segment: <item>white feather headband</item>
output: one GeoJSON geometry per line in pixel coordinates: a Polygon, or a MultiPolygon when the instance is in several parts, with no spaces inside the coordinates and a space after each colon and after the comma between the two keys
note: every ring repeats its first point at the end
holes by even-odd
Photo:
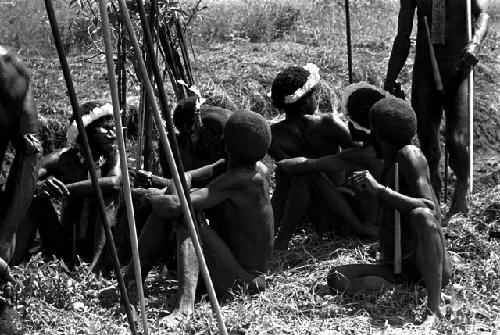
{"type": "MultiPolygon", "coordinates": [[[[107,103],[102,106],[94,108],[89,114],[82,116],[82,120],[85,128],[86,127],[93,122],[103,117],[113,115],[113,105],[107,103]]],[[[67,131],[66,134],[67,143],[72,146],[75,145],[79,133],[78,130],[76,120],[72,122],[67,131]]]]}
{"type": "Polygon", "coordinates": [[[319,69],[316,65],[312,63],[307,63],[303,68],[309,72],[308,78],[305,84],[300,88],[295,91],[292,95],[288,95],[284,97],[284,104],[290,104],[294,103],[304,96],[304,95],[310,91],[319,83],[320,79],[319,69]]]}
{"type": "Polygon", "coordinates": [[[377,87],[366,82],[360,82],[358,83],[350,84],[343,90],[341,105],[342,111],[346,119],[352,124],[354,128],[367,134],[371,133],[370,129],[361,125],[350,117],[347,106],[349,98],[354,92],[360,89],[364,88],[373,90],[378,92],[385,97],[389,97],[390,95],[389,93],[377,87]]]}

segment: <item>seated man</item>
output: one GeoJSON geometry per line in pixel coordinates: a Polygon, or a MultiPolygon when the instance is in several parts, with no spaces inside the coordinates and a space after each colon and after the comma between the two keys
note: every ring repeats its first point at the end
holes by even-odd
{"type": "MultiPolygon", "coordinates": [[[[338,153],[342,149],[355,146],[351,139],[348,129],[340,119],[332,114],[314,114],[317,107],[314,91],[320,77],[318,68],[314,64],[309,64],[304,68],[293,66],[288,68],[279,73],[272,83],[272,99],[275,106],[285,112],[286,116],[285,120],[272,125],[272,141],[269,153],[271,157],[277,161],[288,158],[300,157],[315,158],[338,153]]],[[[275,244],[275,249],[287,249],[289,241],[296,227],[308,212],[312,223],[319,234],[336,229],[343,229],[347,228],[354,233],[372,237],[377,233],[375,227],[369,227],[362,225],[350,209],[345,199],[335,187],[341,185],[344,179],[344,171],[336,171],[332,173],[317,173],[293,177],[278,174],[276,176],[276,186],[272,200],[275,224],[280,228],[275,244]],[[323,206],[322,201],[330,201],[334,206],[323,206]],[[330,208],[329,213],[323,213],[326,207],[330,208]]]]}
{"type": "MultiPolygon", "coordinates": [[[[374,149],[369,127],[369,112],[374,103],[387,96],[386,92],[366,83],[357,83],[346,86],[342,99],[342,110],[348,121],[348,128],[353,140],[362,143],[362,147],[348,148],[336,154],[322,157],[315,159],[311,158],[299,157],[281,160],[277,165],[277,170],[280,175],[285,175],[289,177],[308,176],[320,173],[331,175],[345,171],[348,176],[354,171],[365,169],[369,171],[378,178],[383,170],[383,161],[377,157],[374,149]]],[[[346,215],[351,218],[350,228],[355,232],[358,226],[358,232],[368,228],[373,230],[373,237],[377,230],[376,222],[377,200],[373,195],[363,191],[357,192],[354,197],[347,197],[349,206],[339,208],[337,203],[332,203],[331,199],[337,199],[338,188],[331,183],[326,183],[312,192],[323,192],[321,210],[314,215],[324,221],[328,221],[330,217],[335,217],[332,211],[346,210],[346,215]]],[[[293,222],[295,218],[291,217],[289,221],[293,222]]]]}
{"type": "MultiPolygon", "coordinates": [[[[210,221],[210,226],[203,221],[198,229],[207,263],[217,296],[221,298],[227,295],[230,290],[236,288],[246,288],[252,293],[264,290],[266,286],[264,275],[267,270],[272,251],[274,229],[273,224],[272,209],[269,198],[268,170],[259,160],[265,155],[270,143],[270,129],[266,120],[257,113],[243,110],[235,113],[230,117],[224,129],[228,158],[226,171],[217,175],[213,164],[185,174],[189,185],[200,179],[213,178],[206,186],[192,191],[190,196],[195,210],[211,210],[207,215],[210,221]]],[[[153,261],[165,248],[165,242],[176,221],[181,220],[182,212],[178,197],[174,195],[158,195],[151,198],[152,213],[139,237],[139,250],[143,279],[146,277],[153,261]]],[[[167,320],[179,315],[190,315],[194,308],[194,298],[198,275],[198,262],[185,224],[181,221],[176,226],[177,241],[178,275],[179,280],[177,308],[167,320]]],[[[129,265],[125,277],[129,290],[133,282],[133,268],[129,265]]]]}
{"type": "Polygon", "coordinates": [[[353,187],[375,194],[380,201],[378,217],[380,230],[379,242],[384,261],[379,265],[358,264],[333,267],[328,276],[328,284],[331,288],[351,294],[373,290],[379,290],[402,279],[410,284],[423,280],[428,292],[427,306],[432,313],[440,318],[440,291],[448,282],[451,274],[449,262],[440,223],[441,219],[440,210],[435,193],[430,184],[429,167],[421,151],[410,143],[416,132],[416,116],[411,106],[398,98],[384,98],[373,106],[370,113],[370,123],[374,138],[379,144],[377,152],[384,160],[384,171],[381,184],[375,180],[369,171],[357,171],[350,179],[353,187]],[[398,210],[401,216],[400,222],[401,226],[402,274],[401,278],[393,273],[395,216],[393,210],[398,210]],[[399,164],[399,190],[394,192],[395,178],[395,163],[399,164]]]}
{"type": "MultiPolygon", "coordinates": [[[[94,192],[85,160],[80,136],[77,129],[76,121],[72,122],[66,134],[69,146],[58,150],[48,155],[41,160],[38,172],[39,179],[37,193],[28,212],[25,225],[39,228],[44,250],[48,253],[62,258],[71,265],[75,264],[74,253],[78,254],[85,262],[91,262],[96,265],[105,243],[105,236],[97,203],[94,198],[94,192]],[[51,200],[63,198],[62,214],[60,222],[51,200]]],[[[103,195],[107,211],[107,218],[113,227],[117,203],[117,199],[121,185],[121,174],[111,105],[107,104],[101,107],[97,103],[89,102],[82,106],[83,119],[94,161],[98,170],[98,179],[103,195]]]]}
{"type": "MultiPolygon", "coordinates": [[[[18,264],[21,260],[19,256],[20,252],[27,243],[29,236],[20,225],[31,203],[36,186],[36,175],[37,153],[42,150],[37,138],[37,113],[32,95],[28,70],[18,55],[12,51],[0,46],[0,170],[10,143],[14,147],[15,155],[5,185],[0,181],[0,228],[0,258],[11,264],[18,264]]],[[[2,171],[0,178],[5,176],[2,171]]]]}

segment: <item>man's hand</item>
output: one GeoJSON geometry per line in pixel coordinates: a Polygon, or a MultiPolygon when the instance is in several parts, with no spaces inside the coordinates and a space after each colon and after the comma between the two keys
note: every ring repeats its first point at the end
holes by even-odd
{"type": "Polygon", "coordinates": [[[37,189],[37,194],[45,196],[52,198],[58,198],[70,195],[69,191],[63,182],[52,176],[51,176],[46,179],[38,183],[37,189]]]}
{"type": "Polygon", "coordinates": [[[284,159],[280,161],[277,165],[276,169],[278,174],[280,173],[285,174],[292,176],[299,174],[299,172],[297,168],[297,166],[303,163],[308,159],[304,157],[295,157],[297,158],[284,159]]]}
{"type": "Polygon", "coordinates": [[[474,42],[469,42],[463,51],[461,57],[457,63],[457,67],[460,69],[468,69],[471,67],[475,66],[478,62],[477,54],[478,44],[474,42]]]}
{"type": "Polygon", "coordinates": [[[401,99],[405,100],[405,93],[402,89],[402,87],[400,82],[390,82],[386,79],[384,83],[383,89],[396,97],[401,99]]]}
{"type": "Polygon", "coordinates": [[[134,180],[134,186],[136,187],[147,188],[151,188],[152,186],[152,176],[153,176],[151,172],[143,170],[139,170],[135,173],[134,180]]]}
{"type": "Polygon", "coordinates": [[[370,193],[375,194],[380,185],[371,174],[367,169],[362,171],[358,171],[354,172],[352,176],[348,180],[348,185],[352,187],[357,191],[365,191],[370,193]]]}

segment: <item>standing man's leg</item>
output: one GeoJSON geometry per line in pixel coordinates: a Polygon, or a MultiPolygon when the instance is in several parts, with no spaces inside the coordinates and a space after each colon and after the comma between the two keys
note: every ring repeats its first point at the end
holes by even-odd
{"type": "Polygon", "coordinates": [[[455,85],[455,89],[452,87],[447,87],[447,98],[445,108],[447,126],[446,139],[446,144],[449,149],[450,165],[455,174],[457,179],[451,205],[447,217],[459,212],[465,213],[469,210],[470,202],[469,158],[468,127],[468,121],[467,80],[462,80],[456,91],[456,84],[457,78],[451,78],[447,80],[448,86],[455,85]]]}
{"type": "Polygon", "coordinates": [[[436,91],[432,73],[429,63],[428,67],[416,63],[413,70],[412,91],[412,106],[416,113],[417,119],[417,129],[420,147],[426,158],[430,169],[430,174],[431,184],[439,200],[440,199],[441,189],[441,178],[439,172],[439,165],[441,154],[439,142],[439,129],[441,121],[443,106],[441,98],[436,91]]]}

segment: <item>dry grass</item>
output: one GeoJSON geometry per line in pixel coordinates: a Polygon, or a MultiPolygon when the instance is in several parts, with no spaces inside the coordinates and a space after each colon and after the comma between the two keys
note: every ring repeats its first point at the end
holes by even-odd
{"type": "MultiPolygon", "coordinates": [[[[500,230],[499,214],[500,188],[478,184],[470,216],[454,219],[444,230],[454,267],[452,282],[445,290],[452,302],[446,306],[446,319],[432,326],[420,325],[425,309],[425,289],[400,287],[371,296],[352,297],[330,293],[326,287],[325,277],[332,266],[354,262],[370,262],[375,259],[376,249],[373,243],[363,243],[350,237],[332,236],[319,237],[309,231],[295,235],[290,252],[275,254],[268,274],[269,288],[265,293],[252,297],[237,294],[232,301],[224,303],[222,309],[231,334],[499,334],[500,327],[500,258],[499,240],[489,237],[500,230]]],[[[196,56],[194,67],[195,79],[203,91],[230,100],[239,108],[255,108],[264,101],[262,112],[273,117],[266,95],[275,76],[285,65],[312,62],[317,63],[335,98],[347,82],[343,12],[340,4],[322,1],[303,2],[294,0],[252,2],[240,0],[232,2],[210,1],[193,28],[196,56]],[[292,17],[294,23],[277,36],[275,24],[292,17]],[[257,43],[250,42],[252,31],[262,37],[257,43]],[[299,16],[294,16],[294,8],[299,9],[299,16]]],[[[113,282],[87,274],[84,266],[70,274],[59,261],[47,262],[36,256],[28,263],[14,269],[15,275],[23,281],[16,313],[12,312],[0,325],[0,334],[128,334],[125,318],[116,300],[107,301],[98,299],[98,292],[113,282]]],[[[355,78],[381,85],[396,25],[397,1],[363,1],[351,1],[355,78]]],[[[500,44],[500,5],[493,5],[491,33],[481,52],[481,63],[476,81],[476,114],[475,137],[478,175],[485,175],[498,168],[489,153],[498,149],[500,92],[497,85],[500,74],[498,51],[500,44]]],[[[185,333],[192,334],[217,334],[217,327],[206,298],[197,303],[194,316],[171,331],[159,327],[158,320],[169,313],[173,305],[176,283],[173,275],[157,268],[146,283],[148,316],[155,334],[185,333]]],[[[27,59],[33,72],[34,92],[40,113],[53,124],[53,133],[58,134],[64,128],[70,109],[57,59],[53,56],[41,58],[32,53],[27,59]]],[[[104,60],[98,55],[86,52],[69,57],[79,101],[109,99],[104,60]]],[[[404,89],[409,92],[411,64],[410,58],[401,75],[404,89]]],[[[130,81],[131,94],[137,94],[138,86],[130,81]]],[[[53,138],[55,146],[60,145],[56,136],[49,132],[48,138],[53,138]]],[[[51,52],[34,52],[45,55],[51,52]]]]}

